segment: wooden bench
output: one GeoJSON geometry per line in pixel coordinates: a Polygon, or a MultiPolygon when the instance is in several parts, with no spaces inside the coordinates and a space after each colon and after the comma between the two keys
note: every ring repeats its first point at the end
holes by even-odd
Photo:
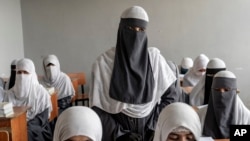
{"type": "Polygon", "coordinates": [[[6,127],[7,128],[0,128],[0,140],[3,141],[9,141],[10,139],[10,131],[11,133],[10,128],[6,127]]]}
{"type": "Polygon", "coordinates": [[[87,102],[87,106],[89,106],[89,98],[88,94],[85,93],[85,91],[84,87],[86,84],[86,80],[85,73],[83,72],[77,72],[75,73],[67,73],[67,74],[71,79],[76,92],[75,93],[75,97],[73,101],[74,101],[75,105],[78,105],[78,102],[82,102],[84,105],[85,100],[87,102]],[[74,82],[75,78],[76,80],[77,78],[77,89],[76,86],[74,86],[76,82],[74,82]]]}

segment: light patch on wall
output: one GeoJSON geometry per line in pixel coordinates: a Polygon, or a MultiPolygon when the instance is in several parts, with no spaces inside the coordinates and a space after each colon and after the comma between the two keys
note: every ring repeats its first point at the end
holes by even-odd
{"type": "Polygon", "coordinates": [[[235,68],[235,70],[243,70],[243,68],[242,67],[239,67],[235,68]]]}

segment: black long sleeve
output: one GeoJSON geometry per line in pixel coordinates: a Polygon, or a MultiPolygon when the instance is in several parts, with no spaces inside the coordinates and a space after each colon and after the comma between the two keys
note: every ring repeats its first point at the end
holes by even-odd
{"type": "Polygon", "coordinates": [[[180,94],[179,89],[176,84],[178,82],[176,81],[171,85],[170,86],[161,97],[161,101],[159,105],[158,104],[159,108],[159,112],[161,112],[162,109],[168,105],[175,102],[179,101],[179,98],[180,94]]]}

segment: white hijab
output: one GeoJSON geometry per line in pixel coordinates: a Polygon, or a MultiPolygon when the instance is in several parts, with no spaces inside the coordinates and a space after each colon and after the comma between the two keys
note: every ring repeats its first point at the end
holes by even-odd
{"type": "Polygon", "coordinates": [[[199,82],[197,84],[192,90],[190,94],[190,98],[189,102],[190,102],[189,104],[193,106],[198,106],[203,105],[204,99],[205,85],[205,81],[206,77],[207,76],[203,75],[199,82]]]}
{"type": "Polygon", "coordinates": [[[73,96],[75,93],[73,86],[69,77],[65,73],[61,72],[60,68],[60,64],[58,58],[54,55],[49,55],[44,58],[43,63],[44,72],[45,74],[43,78],[43,82],[42,82],[45,86],[50,87],[55,87],[58,91],[58,99],[60,99],[69,96],[73,96]],[[50,63],[54,64],[54,66],[45,67],[50,63]]]}
{"type": "Polygon", "coordinates": [[[190,130],[194,136],[197,141],[198,141],[201,135],[201,125],[199,117],[192,107],[184,103],[183,103],[175,102],[177,103],[173,103],[164,108],[160,114],[158,120],[154,137],[153,141],[166,141],[170,133],[175,129],[179,127],[184,127],[190,130]]]}
{"type": "Polygon", "coordinates": [[[152,48],[148,48],[149,56],[152,69],[154,77],[155,83],[152,95],[153,95],[152,101],[148,103],[139,105],[135,104],[130,104],[121,102],[111,98],[109,95],[109,91],[111,76],[112,73],[115,54],[115,48],[112,48],[100,56],[98,58],[93,65],[92,72],[92,80],[90,88],[90,106],[96,106],[109,113],[115,114],[121,112],[131,117],[136,118],[142,118],[147,116],[153,109],[157,102],[160,102],[161,97],[168,88],[176,79],[171,69],[164,58],[160,53],[160,51],[156,48],[150,47],[152,48]]]}
{"type": "Polygon", "coordinates": [[[32,107],[27,111],[27,121],[28,121],[34,118],[37,114],[41,113],[48,108],[49,108],[49,115],[53,107],[52,106],[50,96],[48,92],[43,86],[39,84],[35,70],[35,67],[32,61],[32,60],[24,58],[25,59],[20,59],[17,63],[17,71],[22,70],[26,71],[30,74],[16,74],[16,79],[15,84],[11,89],[7,91],[5,96],[4,101],[12,102],[14,106],[28,106],[32,107]]]}
{"type": "Polygon", "coordinates": [[[189,68],[193,67],[193,62],[192,58],[188,57],[184,57],[181,62],[181,67],[185,69],[191,69],[189,68]]]}
{"type": "Polygon", "coordinates": [[[53,141],[64,141],[69,138],[73,136],[82,135],[89,137],[91,140],[96,141],[101,141],[102,137],[102,125],[100,119],[96,113],[91,109],[87,107],[81,106],[75,106],[67,109],[59,116],[55,127],[53,141]]]}
{"type": "Polygon", "coordinates": [[[189,70],[184,76],[183,81],[183,86],[195,86],[199,81],[205,73],[205,72],[202,73],[198,71],[201,69],[206,69],[207,64],[209,61],[208,57],[206,55],[202,54],[201,54],[194,60],[194,64],[192,68],[190,69],[189,70]]]}

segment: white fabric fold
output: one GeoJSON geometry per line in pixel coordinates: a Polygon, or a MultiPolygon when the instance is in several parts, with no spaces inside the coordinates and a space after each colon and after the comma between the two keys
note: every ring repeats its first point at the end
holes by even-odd
{"type": "Polygon", "coordinates": [[[205,84],[205,80],[206,76],[204,74],[202,77],[195,87],[194,87],[189,95],[189,104],[193,106],[198,106],[203,105],[204,99],[205,84]]]}
{"type": "Polygon", "coordinates": [[[90,88],[90,106],[96,106],[105,111],[109,113],[115,114],[121,112],[131,117],[136,118],[142,118],[148,116],[158,101],[159,103],[161,97],[167,89],[176,79],[176,78],[173,72],[166,62],[164,57],[160,53],[160,51],[156,48],[152,47],[148,48],[149,56],[155,81],[154,85],[154,89],[152,94],[153,96],[152,101],[145,104],[140,104],[140,105],[124,103],[111,98],[109,95],[110,80],[111,78],[113,68],[115,53],[115,48],[112,48],[98,57],[98,58],[93,64],[91,80],[92,80],[90,88]]]}

